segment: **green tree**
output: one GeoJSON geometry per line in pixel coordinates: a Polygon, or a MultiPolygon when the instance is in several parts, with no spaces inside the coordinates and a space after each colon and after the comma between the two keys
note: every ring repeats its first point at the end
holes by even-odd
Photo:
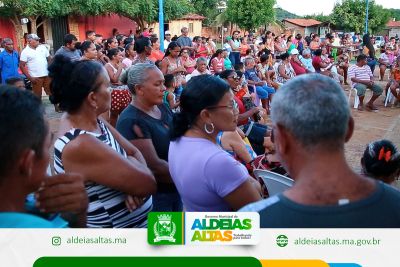
{"type": "Polygon", "coordinates": [[[321,22],[332,22],[332,16],[330,15],[323,15],[321,12],[320,14],[316,14],[308,15],[304,16],[305,19],[314,19],[321,22]]]}
{"type": "MultiPolygon", "coordinates": [[[[147,23],[157,22],[159,9],[158,0],[121,0],[123,1],[114,0],[117,2],[113,12],[124,16],[133,20],[143,29],[147,23]]],[[[164,0],[164,20],[167,21],[181,17],[193,11],[194,10],[192,4],[187,0],[164,0]]],[[[77,0],[82,1],[84,0],[77,0]]]]}
{"type": "Polygon", "coordinates": [[[23,18],[27,18],[31,24],[31,32],[36,33],[38,28],[45,23],[47,19],[52,17],[65,15],[71,12],[71,5],[67,1],[55,0],[2,0],[0,7],[0,16],[4,17],[8,17],[14,26],[16,32],[17,40],[17,46],[22,48],[23,30],[21,20],[23,18]],[[39,23],[37,23],[39,16],[43,20],[39,23]]]}
{"type": "Polygon", "coordinates": [[[398,21],[400,20],[400,9],[390,9],[388,10],[390,13],[390,18],[395,18],[397,22],[398,21]]]}
{"type": "MultiPolygon", "coordinates": [[[[336,3],[333,10],[332,15],[332,19],[335,25],[342,28],[347,31],[364,32],[366,12],[366,4],[365,0],[344,0],[340,3],[336,3]]],[[[369,12],[368,21],[369,27],[368,31],[372,33],[378,32],[384,28],[390,16],[390,12],[385,9],[381,6],[376,4],[375,1],[369,1],[369,12]]]]}
{"type": "Polygon", "coordinates": [[[206,25],[209,26],[213,24],[220,12],[219,11],[217,7],[218,7],[221,1],[217,0],[191,0],[191,2],[196,13],[197,13],[207,18],[202,22],[206,25]]]}
{"type": "MultiPolygon", "coordinates": [[[[158,21],[158,0],[2,0],[0,7],[0,16],[8,17],[15,27],[17,38],[18,47],[22,48],[23,31],[21,21],[22,18],[28,18],[31,24],[31,32],[36,33],[38,28],[49,18],[68,15],[94,16],[115,13],[129,18],[133,20],[143,29],[146,23],[158,21]],[[43,18],[41,22],[37,23],[39,17],[43,18]]],[[[180,17],[192,11],[193,7],[189,0],[164,0],[164,16],[166,21],[180,17]]]]}
{"type": "Polygon", "coordinates": [[[275,20],[274,10],[275,0],[249,0],[245,1],[241,0],[228,0],[227,5],[227,14],[230,21],[237,24],[239,27],[249,31],[257,28],[263,25],[269,24],[275,20]]]}

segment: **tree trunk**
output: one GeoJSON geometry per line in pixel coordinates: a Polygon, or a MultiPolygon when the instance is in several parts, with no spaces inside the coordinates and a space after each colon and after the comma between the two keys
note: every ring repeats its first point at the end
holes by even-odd
{"type": "Polygon", "coordinates": [[[15,49],[21,51],[24,47],[24,34],[22,26],[20,20],[20,16],[19,18],[16,14],[14,17],[10,18],[10,20],[12,23],[14,27],[16,35],[15,34],[16,40],[16,44],[15,49]]]}
{"type": "Polygon", "coordinates": [[[28,17],[28,18],[31,23],[31,33],[37,34],[37,18],[39,17],[35,16],[36,17],[31,16],[33,17],[28,17]]]}
{"type": "Polygon", "coordinates": [[[144,19],[141,17],[134,17],[136,18],[132,18],[137,24],[140,28],[140,29],[142,32],[145,27],[145,23],[146,23],[144,19]]]}

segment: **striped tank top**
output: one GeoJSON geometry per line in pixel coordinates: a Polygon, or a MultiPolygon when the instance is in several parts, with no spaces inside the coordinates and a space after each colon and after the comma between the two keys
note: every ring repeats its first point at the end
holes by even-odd
{"type": "MultiPolygon", "coordinates": [[[[147,215],[152,209],[152,200],[151,196],[146,198],[143,205],[131,213],[127,208],[125,202],[127,194],[88,180],[85,185],[89,200],[89,204],[87,214],[87,227],[92,228],[143,228],[147,226],[147,215]]],[[[127,154],[114,137],[108,128],[98,119],[98,123],[102,132],[101,134],[86,131],[74,128],[64,134],[64,136],[58,138],[55,143],[54,168],[57,174],[65,173],[62,158],[62,153],[65,146],[71,141],[80,135],[87,134],[94,136],[99,140],[108,145],[117,152],[126,158],[127,154]]]]}

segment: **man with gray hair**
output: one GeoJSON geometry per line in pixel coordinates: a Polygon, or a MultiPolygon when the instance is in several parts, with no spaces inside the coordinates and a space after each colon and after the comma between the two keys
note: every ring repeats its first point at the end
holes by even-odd
{"type": "Polygon", "coordinates": [[[359,175],[352,170],[345,160],[344,145],[351,138],[354,128],[354,121],[351,115],[346,97],[339,85],[333,79],[315,74],[310,74],[297,77],[285,84],[276,94],[273,100],[271,114],[273,129],[272,139],[282,164],[295,181],[294,186],[282,193],[244,207],[241,211],[256,211],[260,213],[261,227],[266,228],[321,228],[325,227],[344,228],[360,227],[364,228],[387,227],[400,227],[400,192],[393,188],[375,180],[359,175]]]}
{"type": "Polygon", "coordinates": [[[207,59],[203,57],[199,57],[196,61],[196,69],[192,72],[190,76],[191,78],[196,76],[208,74],[212,74],[211,73],[207,68],[207,59]]]}
{"type": "Polygon", "coordinates": [[[189,50],[191,54],[193,53],[194,49],[192,41],[188,36],[188,32],[189,32],[187,27],[183,27],[181,30],[181,36],[177,39],[177,43],[180,45],[181,49],[185,49],[189,50]]]}

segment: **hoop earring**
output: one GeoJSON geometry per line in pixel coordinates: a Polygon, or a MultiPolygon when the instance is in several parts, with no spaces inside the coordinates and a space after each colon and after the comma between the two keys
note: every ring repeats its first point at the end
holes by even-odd
{"type": "Polygon", "coordinates": [[[204,125],[204,129],[207,134],[212,134],[214,132],[215,128],[213,123],[210,123],[212,129],[210,130],[208,129],[208,125],[206,122],[204,125]]]}

